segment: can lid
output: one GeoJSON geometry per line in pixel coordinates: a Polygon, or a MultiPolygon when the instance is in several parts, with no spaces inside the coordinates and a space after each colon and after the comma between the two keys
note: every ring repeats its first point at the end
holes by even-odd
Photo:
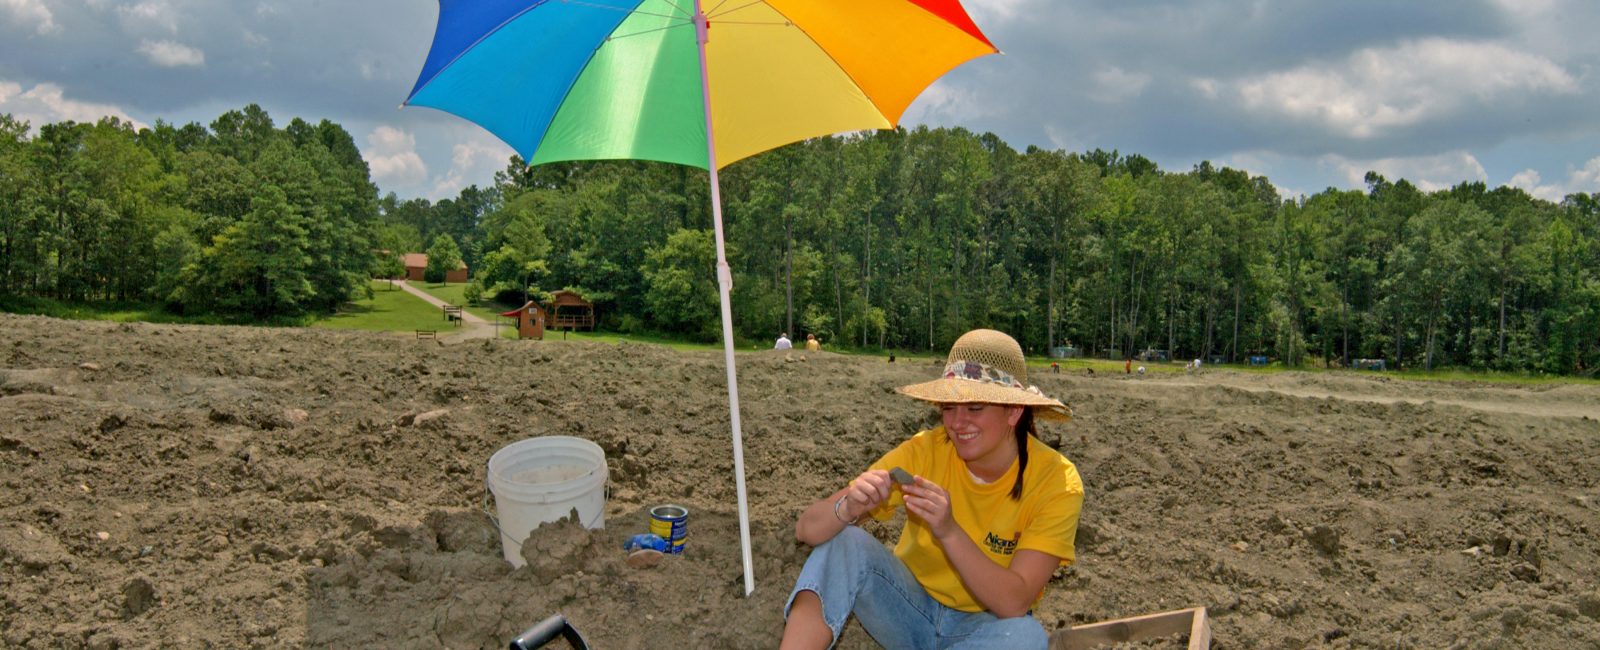
{"type": "Polygon", "coordinates": [[[659,505],[651,508],[649,512],[653,517],[668,518],[677,518],[686,517],[688,513],[687,508],[676,505],[659,505]]]}

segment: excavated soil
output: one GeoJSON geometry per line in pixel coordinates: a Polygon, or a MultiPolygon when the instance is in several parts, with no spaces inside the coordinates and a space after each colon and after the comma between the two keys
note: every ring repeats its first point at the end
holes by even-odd
{"type": "MultiPolygon", "coordinates": [[[[756,591],[745,597],[722,356],[646,345],[486,340],[436,342],[369,333],[83,322],[0,315],[0,646],[17,648],[268,647],[499,647],[536,621],[560,612],[597,648],[770,648],[780,639],[782,603],[808,552],[791,536],[794,516],[936,416],[932,409],[893,394],[892,387],[932,377],[935,366],[820,353],[743,352],[738,357],[756,591]],[[573,435],[596,441],[607,453],[611,479],[603,529],[547,523],[524,543],[528,567],[511,569],[484,510],[486,459],[511,441],[542,435],[573,435]],[[678,503],[690,509],[687,551],[652,568],[630,568],[621,542],[647,529],[650,505],[678,503]]],[[[1201,605],[1210,609],[1216,648],[1598,648],[1600,637],[1600,390],[1591,385],[1536,386],[1409,382],[1359,374],[1250,374],[1208,370],[1204,375],[1036,374],[1035,382],[1077,409],[1075,422],[1046,425],[1040,436],[1076,462],[1087,486],[1077,565],[1058,572],[1036,613],[1047,629],[1201,605]]],[[[840,647],[876,647],[859,626],[851,626],[840,647]]]]}

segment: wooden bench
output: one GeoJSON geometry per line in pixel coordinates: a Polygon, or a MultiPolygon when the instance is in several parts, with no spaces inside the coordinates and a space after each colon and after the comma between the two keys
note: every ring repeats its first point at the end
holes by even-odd
{"type": "Polygon", "coordinates": [[[437,339],[437,330],[432,330],[420,329],[415,331],[415,339],[437,339]]]}
{"type": "Polygon", "coordinates": [[[445,319],[458,324],[462,321],[462,317],[463,310],[462,306],[445,304],[442,308],[445,319]]]}

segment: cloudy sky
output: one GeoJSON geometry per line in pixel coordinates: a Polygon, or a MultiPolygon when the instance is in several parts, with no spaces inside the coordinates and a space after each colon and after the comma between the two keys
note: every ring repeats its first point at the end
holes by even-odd
{"type": "MultiPolygon", "coordinates": [[[[1143,154],[1169,170],[1185,171],[1204,159],[1268,176],[1286,195],[1312,194],[1329,187],[1358,188],[1367,169],[1433,189],[1467,180],[1515,186],[1552,201],[1572,192],[1600,192],[1600,1],[1578,0],[966,0],[969,11],[1005,54],[971,61],[932,86],[906,113],[905,124],[955,125],[995,133],[1020,150],[1028,145],[1079,151],[1096,148],[1143,154]]],[[[398,109],[422,64],[438,12],[436,0],[0,0],[0,110],[37,124],[116,115],[145,126],[155,121],[208,123],[224,111],[257,102],[281,125],[293,117],[338,121],[356,137],[383,192],[445,199],[469,184],[488,184],[511,150],[470,123],[427,108],[398,109]]]]}

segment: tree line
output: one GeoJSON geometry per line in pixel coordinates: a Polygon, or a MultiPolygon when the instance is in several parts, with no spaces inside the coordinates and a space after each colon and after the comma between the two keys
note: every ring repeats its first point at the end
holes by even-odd
{"type": "Polygon", "coordinates": [[[42,125],[33,137],[27,124],[0,114],[0,296],[91,302],[160,303],[183,314],[218,314],[239,319],[276,319],[333,310],[366,286],[374,264],[371,239],[378,221],[377,192],[358,149],[344,128],[325,120],[315,125],[296,119],[280,130],[263,110],[254,105],[221,115],[207,128],[194,123],[179,128],[162,122],[141,130],[112,117],[93,124],[70,122],[42,125]]]}
{"type": "MultiPolygon", "coordinates": [[[[1329,190],[1286,201],[1266,178],[1204,162],[1185,172],[1165,171],[1137,154],[1014,149],[994,135],[921,127],[812,139],[739,162],[721,173],[737,330],[746,340],[815,333],[831,345],[940,351],[965,330],[983,325],[1009,331],[1034,353],[1069,345],[1087,355],[1120,358],[1157,348],[1176,358],[1270,356],[1290,365],[1341,364],[1372,357],[1403,367],[1456,367],[1591,374],[1600,356],[1600,194],[1573,194],[1557,205],[1512,188],[1469,183],[1434,192],[1368,173],[1365,190],[1329,190]]],[[[74,300],[161,300],[176,310],[269,316],[329,311],[364,289],[367,276],[392,276],[401,251],[460,257],[473,271],[469,294],[515,300],[572,288],[598,304],[603,326],[625,332],[657,332],[714,340],[720,335],[707,175],[702,170],[636,161],[572,162],[528,168],[514,157],[489,187],[472,186],[443,201],[379,196],[349,135],[335,124],[294,121],[280,131],[258,107],[227,113],[211,125],[138,129],[116,122],[47,125],[35,137],[13,120],[0,121],[0,293],[74,300]]]]}

